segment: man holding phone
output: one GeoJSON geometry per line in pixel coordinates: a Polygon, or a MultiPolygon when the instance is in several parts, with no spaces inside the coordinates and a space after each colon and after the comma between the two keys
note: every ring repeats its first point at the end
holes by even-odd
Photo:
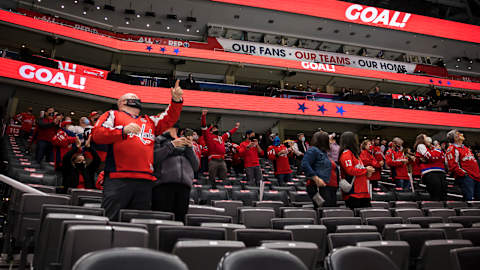
{"type": "Polygon", "coordinates": [[[262,156],[264,155],[264,152],[260,146],[254,132],[251,130],[246,131],[246,140],[240,144],[239,151],[240,156],[244,159],[244,163],[246,171],[246,174],[249,185],[258,185],[262,179],[262,174],[259,161],[259,155],[262,156]]]}

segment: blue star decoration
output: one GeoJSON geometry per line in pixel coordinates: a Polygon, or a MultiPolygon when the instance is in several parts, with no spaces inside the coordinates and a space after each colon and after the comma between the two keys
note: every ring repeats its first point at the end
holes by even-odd
{"type": "Polygon", "coordinates": [[[162,53],[165,53],[166,49],[163,47],[161,47],[160,50],[162,53]]]}
{"type": "Polygon", "coordinates": [[[328,110],[326,109],[324,104],[320,105],[322,106],[316,105],[318,106],[318,110],[316,111],[322,112],[322,116],[325,112],[326,111],[328,110]]]}
{"type": "Polygon", "coordinates": [[[343,115],[343,113],[346,112],[343,108],[343,106],[336,106],[337,112],[335,113],[340,113],[341,115],[342,117],[343,115]]]}
{"type": "Polygon", "coordinates": [[[432,83],[434,82],[433,79],[428,80],[432,83]]]}
{"type": "Polygon", "coordinates": [[[150,45],[146,47],[146,51],[147,50],[150,52],[152,49],[152,45],[151,47],[150,45]]]}
{"type": "Polygon", "coordinates": [[[442,81],[440,80],[437,82],[440,84],[442,84],[442,81]]]}
{"type": "Polygon", "coordinates": [[[451,82],[449,81],[447,81],[447,85],[451,85],[451,82]]]}
{"type": "Polygon", "coordinates": [[[309,109],[305,106],[305,103],[299,104],[301,103],[298,103],[299,107],[298,110],[301,110],[304,114],[305,110],[309,109]]]}
{"type": "Polygon", "coordinates": [[[178,48],[176,48],[173,50],[175,54],[178,54],[180,52],[178,48]]]}

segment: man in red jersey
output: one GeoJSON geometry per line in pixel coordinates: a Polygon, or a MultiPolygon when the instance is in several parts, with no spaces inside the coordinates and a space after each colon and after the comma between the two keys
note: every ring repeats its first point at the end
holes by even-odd
{"type": "Polygon", "coordinates": [[[453,175],[460,186],[465,200],[467,201],[476,200],[480,200],[480,172],[478,164],[471,150],[463,144],[465,138],[463,134],[457,130],[452,130],[447,133],[447,138],[450,143],[447,153],[448,166],[450,171],[453,175]]]}
{"type": "Polygon", "coordinates": [[[155,137],[161,134],[176,123],[180,115],[183,103],[183,91],[179,85],[179,80],[177,80],[175,87],[171,89],[172,101],[163,113],[155,116],[140,115],[142,104],[137,95],[131,93],[125,94],[117,101],[118,110],[112,110],[105,113],[99,118],[91,134],[92,138],[96,143],[109,145],[104,172],[105,176],[104,185],[104,195],[102,206],[105,210],[105,215],[111,220],[117,220],[120,209],[130,209],[147,210],[151,209],[152,184],[156,179],[153,173],[153,154],[155,137]]]}
{"type": "Polygon", "coordinates": [[[218,126],[214,125],[208,128],[206,124],[206,116],[209,110],[203,110],[201,119],[202,135],[204,137],[208,155],[208,160],[209,180],[213,188],[217,187],[216,186],[216,177],[225,180],[227,176],[227,167],[225,161],[225,152],[226,154],[225,144],[226,140],[231,137],[232,134],[236,132],[241,123],[237,122],[234,128],[220,136],[219,133],[218,126]]]}
{"type": "Polygon", "coordinates": [[[28,112],[24,112],[17,114],[14,119],[21,123],[20,135],[26,142],[31,135],[32,135],[33,127],[35,124],[36,119],[34,115],[33,114],[33,108],[29,107],[27,111],[28,112]]]}
{"type": "Polygon", "coordinates": [[[251,130],[246,131],[246,140],[240,144],[239,151],[240,156],[243,158],[247,179],[249,185],[259,185],[262,180],[262,172],[260,166],[259,160],[259,156],[263,156],[264,152],[259,145],[258,139],[256,138],[255,133],[251,130]]]}
{"type": "Polygon", "coordinates": [[[267,151],[269,160],[274,161],[275,175],[278,180],[279,184],[282,185],[286,183],[291,181],[291,175],[292,171],[289,162],[289,156],[293,156],[293,151],[289,151],[285,145],[281,144],[281,139],[277,135],[273,140],[273,145],[270,146],[267,151]]]}
{"type": "Polygon", "coordinates": [[[42,119],[39,120],[37,133],[36,134],[36,140],[37,144],[36,151],[36,161],[40,164],[45,157],[47,162],[53,162],[54,155],[53,154],[53,150],[52,139],[55,135],[57,131],[61,118],[60,116],[55,116],[55,111],[53,107],[49,107],[46,112],[46,116],[42,119]]]}

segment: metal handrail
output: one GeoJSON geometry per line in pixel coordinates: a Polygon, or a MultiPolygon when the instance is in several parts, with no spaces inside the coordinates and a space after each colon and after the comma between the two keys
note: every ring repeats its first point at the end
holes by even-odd
{"type": "Polygon", "coordinates": [[[11,178],[2,174],[0,174],[0,181],[11,186],[11,187],[26,193],[30,193],[38,195],[48,195],[47,193],[40,191],[25,184],[11,178]]]}

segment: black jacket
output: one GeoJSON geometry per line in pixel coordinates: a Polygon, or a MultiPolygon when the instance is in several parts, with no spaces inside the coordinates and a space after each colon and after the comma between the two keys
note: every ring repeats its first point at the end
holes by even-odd
{"type": "Polygon", "coordinates": [[[154,148],[154,175],[158,178],[156,184],[162,184],[173,183],[186,185],[191,187],[194,176],[194,172],[198,169],[199,161],[192,148],[193,147],[175,148],[171,142],[173,139],[167,132],[162,135],[157,137],[156,136],[154,148]]]}
{"type": "Polygon", "coordinates": [[[97,153],[90,148],[86,148],[85,151],[91,153],[93,160],[83,169],[78,169],[73,166],[72,162],[72,158],[74,154],[78,152],[78,148],[74,146],[71,150],[64,155],[63,162],[62,170],[64,191],[66,192],[69,188],[77,188],[79,181],[79,174],[83,174],[84,184],[86,189],[95,189],[95,174],[99,167],[101,162],[100,158],[97,153]]]}

